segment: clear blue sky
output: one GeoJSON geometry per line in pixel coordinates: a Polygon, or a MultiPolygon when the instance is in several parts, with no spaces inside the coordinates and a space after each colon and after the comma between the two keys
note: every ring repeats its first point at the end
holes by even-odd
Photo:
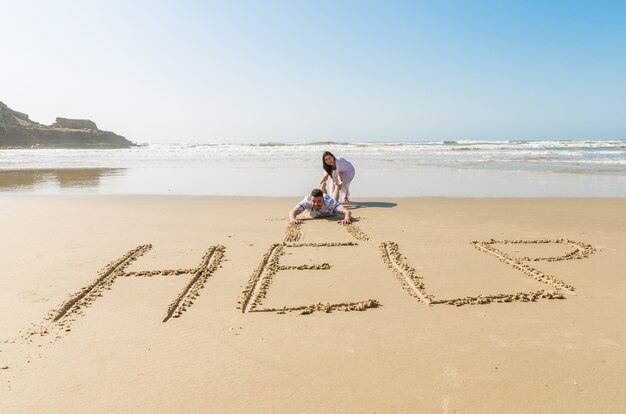
{"type": "Polygon", "coordinates": [[[40,122],[50,124],[56,116],[93,119],[101,129],[112,130],[138,142],[240,142],[332,140],[345,141],[383,141],[459,139],[563,139],[626,138],[626,6],[624,2],[591,1],[265,1],[24,1],[2,2],[0,85],[0,100],[40,122]]]}

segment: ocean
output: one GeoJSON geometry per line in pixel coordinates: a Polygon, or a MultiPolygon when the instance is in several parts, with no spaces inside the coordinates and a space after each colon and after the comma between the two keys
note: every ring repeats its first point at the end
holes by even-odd
{"type": "Polygon", "coordinates": [[[69,149],[50,149],[0,150],[0,195],[28,194],[43,195],[181,195],[298,197],[304,195],[317,185],[322,175],[321,160],[322,152],[327,150],[352,162],[357,170],[351,188],[352,198],[444,196],[453,197],[626,197],[626,140],[552,140],[547,141],[436,141],[376,143],[311,142],[307,143],[205,144],[146,144],[135,148],[111,150],[69,149]]]}

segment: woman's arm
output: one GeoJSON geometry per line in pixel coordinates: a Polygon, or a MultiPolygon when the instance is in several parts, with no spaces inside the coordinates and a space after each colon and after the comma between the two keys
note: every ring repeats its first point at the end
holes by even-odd
{"type": "Polygon", "coordinates": [[[321,188],[326,182],[329,176],[327,172],[324,172],[324,174],[319,184],[321,188]]]}
{"type": "Polygon", "coordinates": [[[342,172],[337,172],[335,182],[338,187],[341,188],[343,180],[342,177],[342,172]]]}

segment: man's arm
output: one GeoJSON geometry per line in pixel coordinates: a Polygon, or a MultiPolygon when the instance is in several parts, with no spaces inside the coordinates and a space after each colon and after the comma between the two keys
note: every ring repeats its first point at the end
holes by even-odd
{"type": "Polygon", "coordinates": [[[299,205],[298,205],[291,210],[289,214],[289,222],[292,224],[300,224],[302,221],[296,218],[303,210],[299,205]]]}
{"type": "Polygon", "coordinates": [[[337,211],[345,215],[343,220],[339,220],[336,222],[343,224],[350,224],[351,222],[351,211],[342,206],[338,208],[337,211]]]}

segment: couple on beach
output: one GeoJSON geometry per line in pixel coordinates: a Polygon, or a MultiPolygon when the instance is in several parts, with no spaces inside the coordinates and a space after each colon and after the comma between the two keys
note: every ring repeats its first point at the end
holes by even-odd
{"type": "Polygon", "coordinates": [[[336,158],[330,151],[325,151],[322,158],[324,174],[319,184],[319,187],[312,190],[310,195],[304,197],[304,199],[291,210],[289,214],[289,221],[293,224],[298,224],[302,222],[296,216],[307,210],[312,218],[323,217],[328,217],[338,213],[344,214],[343,220],[337,221],[343,224],[349,224],[351,221],[351,212],[339,203],[349,203],[349,187],[355,175],[355,168],[350,162],[343,158],[336,158]],[[328,194],[326,185],[328,178],[331,178],[332,184],[331,190],[333,195],[328,194]]]}

